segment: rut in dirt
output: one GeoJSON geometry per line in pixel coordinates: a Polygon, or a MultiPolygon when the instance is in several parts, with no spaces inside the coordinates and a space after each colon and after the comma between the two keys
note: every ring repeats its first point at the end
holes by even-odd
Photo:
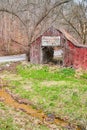
{"type": "Polygon", "coordinates": [[[30,105],[29,105],[22,103],[17,102],[6,90],[2,89],[0,89],[0,98],[4,100],[2,101],[7,105],[8,105],[17,109],[19,109],[34,117],[39,118],[42,123],[43,121],[43,124],[46,124],[47,121],[47,124],[55,124],[62,127],[66,128],[70,128],[69,129],[72,127],[73,127],[77,130],[82,130],[80,127],[70,123],[62,119],[58,118],[51,114],[47,115],[45,113],[35,109],[30,105]]]}

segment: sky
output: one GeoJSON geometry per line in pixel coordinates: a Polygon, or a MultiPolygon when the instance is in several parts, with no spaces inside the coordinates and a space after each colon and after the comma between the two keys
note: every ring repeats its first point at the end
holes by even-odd
{"type": "Polygon", "coordinates": [[[73,0],[78,3],[79,2],[83,1],[81,0],[73,0]]]}
{"type": "MultiPolygon", "coordinates": [[[[73,0],[78,3],[83,1],[81,0],[73,0]]],[[[87,0],[84,0],[84,4],[87,5],[87,0]]]]}

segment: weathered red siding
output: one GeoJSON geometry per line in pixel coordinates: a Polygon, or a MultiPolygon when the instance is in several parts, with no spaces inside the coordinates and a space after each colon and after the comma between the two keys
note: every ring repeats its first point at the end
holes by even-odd
{"type": "Polygon", "coordinates": [[[52,27],[50,27],[47,31],[42,34],[42,36],[59,36],[63,34],[58,30],[57,30],[52,27]]]}
{"type": "Polygon", "coordinates": [[[33,42],[30,49],[30,62],[32,63],[39,64],[40,62],[40,58],[41,56],[40,51],[41,47],[40,49],[41,39],[41,37],[40,37],[36,39],[37,40],[33,42]]]}
{"type": "Polygon", "coordinates": [[[81,47],[77,45],[77,46],[72,43],[69,41],[67,41],[68,47],[69,47],[69,51],[66,50],[65,55],[65,60],[64,58],[65,66],[69,66],[67,67],[71,66],[75,68],[80,68],[87,69],[87,47],[83,47],[85,46],[81,47]]]}

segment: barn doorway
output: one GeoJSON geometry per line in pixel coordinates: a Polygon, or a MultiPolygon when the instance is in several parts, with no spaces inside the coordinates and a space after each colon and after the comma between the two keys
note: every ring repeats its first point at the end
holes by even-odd
{"type": "Polygon", "coordinates": [[[60,36],[51,36],[53,37],[49,36],[43,36],[42,38],[41,53],[41,62],[42,64],[46,64],[50,63],[55,64],[63,65],[63,50],[60,43],[60,36]]]}
{"type": "Polygon", "coordinates": [[[43,58],[42,56],[42,62],[48,64],[46,63],[52,62],[54,53],[53,47],[48,47],[44,46],[46,47],[42,47],[42,54],[43,58]]]}
{"type": "Polygon", "coordinates": [[[49,63],[58,65],[62,66],[63,64],[63,49],[60,47],[55,47],[49,46],[51,47],[45,46],[43,47],[42,48],[42,63],[45,64],[49,64],[49,63]]]}

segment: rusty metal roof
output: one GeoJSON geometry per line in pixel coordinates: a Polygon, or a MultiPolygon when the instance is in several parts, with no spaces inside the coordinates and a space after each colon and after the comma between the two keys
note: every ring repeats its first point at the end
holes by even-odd
{"type": "Polygon", "coordinates": [[[62,34],[63,32],[63,34],[66,38],[67,40],[71,41],[74,45],[78,47],[82,47],[87,48],[87,45],[84,45],[80,43],[75,39],[74,40],[73,36],[71,36],[68,32],[63,29],[58,29],[62,34]]]}

